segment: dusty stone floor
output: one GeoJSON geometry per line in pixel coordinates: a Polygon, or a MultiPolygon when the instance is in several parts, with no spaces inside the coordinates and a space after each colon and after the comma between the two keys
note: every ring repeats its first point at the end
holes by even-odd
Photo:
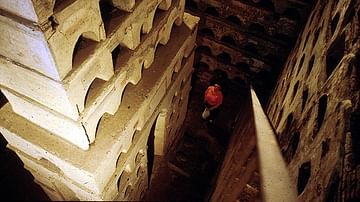
{"type": "MultiPolygon", "coordinates": [[[[193,84],[189,102],[187,116],[184,125],[186,131],[184,136],[175,149],[169,156],[169,163],[161,163],[157,173],[153,173],[151,185],[143,200],[150,201],[207,201],[212,187],[215,182],[215,177],[226,150],[226,146],[232,129],[232,125],[235,118],[241,107],[241,102],[243,94],[242,87],[233,83],[228,83],[224,97],[224,101],[217,119],[211,124],[201,119],[201,115],[203,108],[203,93],[209,83],[207,79],[212,76],[206,73],[193,84]]],[[[29,172],[24,169],[21,160],[17,157],[15,153],[5,147],[6,142],[2,136],[0,138],[0,170],[1,174],[0,183],[0,192],[2,199],[9,200],[38,201],[49,201],[49,199],[37,184],[33,182],[33,178],[29,172]]]]}

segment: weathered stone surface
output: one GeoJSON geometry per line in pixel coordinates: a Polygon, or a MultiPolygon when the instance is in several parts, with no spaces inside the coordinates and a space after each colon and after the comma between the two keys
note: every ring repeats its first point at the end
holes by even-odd
{"type": "Polygon", "coordinates": [[[278,81],[267,110],[270,118],[278,135],[278,139],[283,150],[283,154],[289,159],[289,167],[293,181],[298,183],[298,201],[342,201],[359,199],[353,193],[354,189],[348,188],[349,184],[346,180],[353,179],[354,170],[348,167],[356,167],[358,162],[349,163],[351,158],[349,154],[345,154],[344,150],[349,151],[350,145],[355,143],[356,139],[350,140],[348,136],[357,134],[356,130],[350,128],[351,124],[350,115],[358,111],[359,99],[359,90],[355,85],[359,82],[358,73],[359,25],[355,14],[360,6],[358,1],[341,0],[343,1],[327,3],[318,1],[303,31],[286,63],[278,81]],[[299,136],[297,141],[293,138],[296,134],[299,136]]]}
{"type": "Polygon", "coordinates": [[[34,0],[30,1],[26,0],[27,1],[19,0],[2,0],[0,3],[0,9],[1,9],[8,12],[25,19],[36,23],[37,24],[41,25],[46,24],[53,12],[53,9],[55,4],[55,0],[34,0]]]}
{"type": "MultiPolygon", "coordinates": [[[[108,67],[112,67],[111,56],[107,45],[113,38],[104,41],[89,58],[85,60],[85,64],[72,74],[73,76],[65,81],[67,87],[66,91],[70,97],[72,104],[72,112],[77,114],[72,120],[36,103],[25,97],[10,95],[14,94],[5,89],[4,90],[15,112],[59,136],[64,138],[84,149],[88,148],[88,144],[92,143],[95,139],[97,124],[104,113],[114,114],[120,105],[122,92],[128,83],[136,84],[140,80],[141,76],[142,67],[148,68],[153,61],[154,53],[158,43],[167,43],[174,23],[182,21],[184,2],[175,0],[173,6],[155,20],[155,26],[149,34],[144,37],[141,47],[137,48],[135,52],[128,50],[121,51],[116,59],[121,62],[115,66],[115,73],[108,67]],[[109,82],[104,82],[96,77],[109,79],[109,82]],[[105,68],[95,69],[93,68],[99,65],[105,68]],[[59,122],[65,122],[70,124],[58,125],[59,122]],[[91,83],[93,81],[92,87],[87,91],[91,83]],[[99,70],[103,70],[99,75],[99,70]]],[[[57,99],[46,97],[37,89],[35,82],[34,86],[30,85],[30,90],[36,89],[36,96],[46,103],[48,99],[53,102],[51,106],[55,106],[63,101],[61,96],[57,99]]],[[[32,92],[25,88],[20,88],[15,85],[11,86],[12,78],[3,81],[9,83],[5,85],[19,88],[20,91],[32,97],[32,92]]],[[[29,78],[38,78],[41,85],[40,77],[30,71],[25,71],[29,78]]],[[[185,48],[188,54],[195,41],[189,41],[185,48]]],[[[46,87],[53,85],[61,89],[61,85],[49,79],[49,83],[46,87]]],[[[132,17],[139,12],[133,12],[130,17],[132,17]]],[[[20,81],[23,77],[17,77],[20,81]]],[[[66,106],[58,110],[63,110],[66,106]]],[[[119,44],[121,40],[115,43],[119,44]]],[[[40,89],[45,91],[49,89],[40,89]]],[[[4,68],[4,72],[8,70],[4,68]]],[[[6,72],[11,73],[9,70],[6,72]]]]}
{"type": "MultiPolygon", "coordinates": [[[[141,169],[137,172],[146,159],[138,160],[140,150],[146,150],[144,144],[147,140],[149,130],[160,111],[172,111],[172,102],[174,94],[183,98],[183,103],[187,103],[187,95],[190,89],[190,80],[192,69],[193,54],[190,54],[195,42],[197,19],[187,14],[181,27],[175,27],[169,43],[165,46],[158,47],[157,56],[149,69],[144,70],[142,79],[134,86],[128,86],[124,92],[124,97],[119,109],[113,116],[105,115],[99,125],[99,132],[95,144],[91,145],[88,151],[82,151],[73,145],[54,136],[49,135],[49,133],[12,112],[9,105],[2,108],[1,132],[5,136],[12,148],[31,157],[28,166],[31,170],[42,169],[45,175],[52,179],[57,179],[69,189],[76,193],[76,197],[84,200],[89,199],[113,200],[119,192],[121,198],[139,200],[140,194],[135,191],[128,194],[132,188],[124,185],[138,186],[146,188],[147,184],[139,184],[141,180],[137,180],[137,173],[142,173],[141,169]],[[123,171],[132,173],[130,184],[122,183],[125,187],[117,187],[118,181],[123,171]],[[47,165],[40,163],[41,159],[48,161],[47,165]],[[181,64],[183,56],[190,56],[181,64]],[[143,143],[137,145],[139,137],[143,143]],[[58,167],[54,170],[47,166],[58,167]]],[[[179,128],[185,115],[178,116],[178,120],[169,120],[169,127],[163,127],[166,132],[155,135],[160,139],[155,139],[157,145],[161,145],[161,141],[169,138],[165,137],[160,138],[159,135],[165,136],[173,128],[179,128]]],[[[181,104],[182,109],[186,109],[186,104],[181,104]]],[[[180,114],[182,110],[175,113],[180,114]]]]}
{"type": "Polygon", "coordinates": [[[43,32],[40,27],[19,21],[3,13],[1,16],[1,26],[5,28],[0,32],[0,36],[9,40],[2,40],[2,50],[0,54],[7,58],[23,65],[55,80],[60,81],[70,72],[73,67],[72,62],[74,47],[81,34],[86,38],[96,41],[104,40],[105,34],[103,24],[100,13],[98,0],[85,1],[83,0],[78,0],[65,7],[61,7],[54,12],[53,17],[58,25],[50,32],[43,32]],[[14,45],[18,48],[13,49],[14,45]]]}

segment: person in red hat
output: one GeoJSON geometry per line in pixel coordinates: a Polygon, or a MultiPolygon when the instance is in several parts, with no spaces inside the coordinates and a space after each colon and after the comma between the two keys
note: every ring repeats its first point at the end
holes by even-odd
{"type": "Polygon", "coordinates": [[[208,119],[211,124],[218,114],[218,110],[223,101],[223,94],[221,90],[221,86],[217,84],[215,84],[208,87],[204,94],[204,97],[205,109],[202,115],[202,116],[204,119],[208,119]]]}

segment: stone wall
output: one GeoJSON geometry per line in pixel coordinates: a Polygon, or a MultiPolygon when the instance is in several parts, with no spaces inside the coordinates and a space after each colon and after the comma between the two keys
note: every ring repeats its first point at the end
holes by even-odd
{"type": "Polygon", "coordinates": [[[0,52],[0,88],[9,102],[0,109],[0,132],[6,139],[11,150],[15,151],[35,178],[35,182],[39,184],[52,200],[139,200],[146,190],[153,171],[155,157],[162,158],[172,146],[182,135],[181,126],[186,113],[194,55],[194,49],[197,31],[198,18],[184,12],[185,0],[109,1],[105,0],[41,1],[4,1],[0,2],[0,36],[9,40],[2,40],[2,48],[0,52]]]}
{"type": "Polygon", "coordinates": [[[359,51],[360,43],[359,36],[360,2],[355,0],[342,0],[338,1],[318,1],[286,62],[267,107],[267,113],[276,131],[279,144],[286,160],[293,180],[297,186],[299,201],[356,201],[360,199],[359,158],[359,67],[360,56],[359,51]]]}
{"type": "Polygon", "coordinates": [[[205,81],[210,80],[203,72],[214,75],[220,72],[225,73],[229,79],[241,84],[250,83],[254,86],[262,102],[265,103],[268,98],[276,80],[278,74],[306,18],[311,7],[311,3],[301,1],[291,2],[284,4],[284,8],[282,12],[276,12],[273,2],[266,0],[259,0],[255,1],[247,0],[230,1],[222,0],[218,1],[208,0],[186,0],[186,11],[201,17],[199,25],[199,33],[197,39],[197,44],[195,62],[195,73],[199,72],[199,78],[205,81]]]}

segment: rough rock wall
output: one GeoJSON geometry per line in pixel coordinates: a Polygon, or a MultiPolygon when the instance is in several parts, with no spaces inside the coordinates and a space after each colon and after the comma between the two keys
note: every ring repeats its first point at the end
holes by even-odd
{"type": "Polygon", "coordinates": [[[318,1],[313,10],[302,33],[298,39],[294,48],[290,54],[280,75],[267,109],[269,117],[277,133],[279,143],[292,175],[293,180],[296,184],[300,201],[356,201],[360,199],[360,181],[359,177],[360,167],[359,162],[359,86],[360,56],[359,52],[360,42],[359,36],[360,10],[360,2],[356,0],[341,0],[337,1],[318,1]]]}

